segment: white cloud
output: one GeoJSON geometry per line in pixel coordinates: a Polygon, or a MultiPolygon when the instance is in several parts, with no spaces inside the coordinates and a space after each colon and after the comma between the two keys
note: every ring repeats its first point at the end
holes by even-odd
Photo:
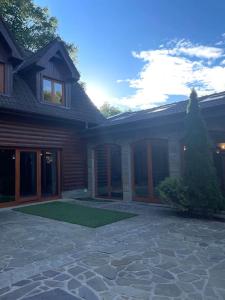
{"type": "Polygon", "coordinates": [[[96,106],[99,107],[105,102],[109,102],[109,103],[113,102],[113,100],[110,96],[102,87],[97,84],[92,83],[91,85],[87,85],[86,90],[87,95],[92,99],[96,106]]]}
{"type": "Polygon", "coordinates": [[[135,92],[128,97],[120,99],[113,99],[113,105],[124,105],[133,108],[148,108],[156,105],[165,103],[169,97],[176,96],[188,96],[190,92],[190,87],[195,87],[200,95],[202,95],[225,90],[225,81],[224,50],[219,47],[215,47],[200,45],[195,45],[188,41],[183,40],[179,41],[173,41],[166,45],[160,45],[159,49],[136,52],[132,52],[134,58],[144,61],[144,66],[136,78],[122,80],[118,80],[118,83],[124,82],[128,84],[131,89],[135,92]]]}

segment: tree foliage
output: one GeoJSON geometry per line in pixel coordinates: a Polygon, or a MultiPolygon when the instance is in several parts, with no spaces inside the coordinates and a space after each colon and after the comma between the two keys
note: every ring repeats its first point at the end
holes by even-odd
{"type": "Polygon", "coordinates": [[[184,159],[184,174],[179,178],[167,178],[158,186],[157,190],[160,197],[163,201],[172,205],[181,210],[199,214],[202,215],[209,215],[224,208],[224,200],[219,185],[213,160],[213,149],[206,126],[200,111],[198,98],[195,90],[192,90],[187,108],[187,113],[185,123],[185,136],[184,140],[185,144],[184,159]]]}
{"type": "Polygon", "coordinates": [[[107,102],[105,102],[100,108],[101,113],[106,117],[108,118],[109,117],[113,116],[122,112],[120,109],[111,105],[107,102]]]}
{"type": "Polygon", "coordinates": [[[215,211],[221,209],[223,206],[223,199],[219,185],[213,160],[212,144],[208,135],[207,129],[199,108],[199,103],[196,91],[192,89],[187,109],[185,142],[186,150],[184,154],[184,176],[183,178],[184,184],[187,188],[187,203],[189,210],[198,211],[202,214],[206,214],[210,211],[215,211]]]}
{"type": "MultiPolygon", "coordinates": [[[[35,4],[33,0],[0,0],[0,14],[3,19],[7,24],[9,28],[14,35],[18,43],[23,47],[29,50],[35,51],[41,48],[58,36],[57,31],[58,26],[58,22],[56,18],[49,15],[49,10],[45,7],[43,8],[35,4]]],[[[72,58],[75,59],[77,49],[73,44],[69,43],[65,43],[66,46],[72,58]]]]}

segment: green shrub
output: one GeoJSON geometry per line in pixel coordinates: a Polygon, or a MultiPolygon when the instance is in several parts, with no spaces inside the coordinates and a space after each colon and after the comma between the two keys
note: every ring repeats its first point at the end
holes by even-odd
{"type": "Polygon", "coordinates": [[[179,209],[183,211],[188,210],[188,203],[186,199],[186,194],[187,190],[184,185],[181,178],[169,177],[168,177],[160,183],[157,187],[156,190],[158,195],[160,199],[163,203],[168,204],[179,209]]]}

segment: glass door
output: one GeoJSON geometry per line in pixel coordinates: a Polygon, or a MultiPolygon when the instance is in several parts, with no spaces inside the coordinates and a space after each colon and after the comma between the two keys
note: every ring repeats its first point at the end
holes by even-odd
{"type": "Polygon", "coordinates": [[[144,201],[149,202],[152,197],[152,174],[151,169],[152,171],[151,152],[151,146],[148,142],[148,141],[143,140],[145,141],[140,141],[135,143],[133,146],[133,188],[134,196],[135,200],[140,201],[144,201]]]}
{"type": "Polygon", "coordinates": [[[40,186],[39,181],[40,177],[39,172],[39,151],[35,150],[17,150],[17,175],[18,173],[17,182],[17,196],[18,200],[34,200],[38,198],[40,193],[40,186]]]}
{"type": "Polygon", "coordinates": [[[0,149],[0,200],[0,204],[5,203],[12,202],[10,201],[15,201],[15,150],[11,149],[0,149]]]}
{"type": "Polygon", "coordinates": [[[58,159],[58,155],[57,151],[51,150],[42,150],[41,153],[41,191],[42,197],[52,197],[58,195],[58,162],[57,164],[58,159]]]}

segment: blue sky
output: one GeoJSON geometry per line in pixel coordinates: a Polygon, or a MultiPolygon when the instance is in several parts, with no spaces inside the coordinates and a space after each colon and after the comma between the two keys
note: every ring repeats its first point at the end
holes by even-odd
{"type": "Polygon", "coordinates": [[[100,106],[104,101],[123,108],[141,109],[187,98],[191,87],[195,87],[200,95],[208,94],[225,90],[225,0],[219,0],[123,0],[66,0],[62,1],[48,0],[35,0],[37,4],[48,7],[51,15],[57,16],[59,23],[59,33],[63,39],[75,43],[79,49],[77,67],[81,74],[81,80],[86,82],[88,94],[96,105],[100,106]]]}

